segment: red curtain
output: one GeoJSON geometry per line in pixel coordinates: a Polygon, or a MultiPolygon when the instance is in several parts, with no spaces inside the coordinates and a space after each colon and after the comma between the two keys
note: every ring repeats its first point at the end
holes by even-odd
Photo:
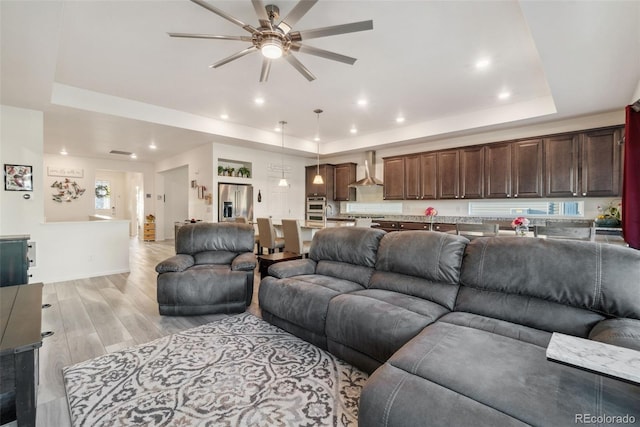
{"type": "Polygon", "coordinates": [[[622,223],[624,240],[633,248],[640,249],[640,112],[635,112],[630,106],[626,106],[626,118],[624,148],[624,171],[623,186],[622,209],[622,223]]]}

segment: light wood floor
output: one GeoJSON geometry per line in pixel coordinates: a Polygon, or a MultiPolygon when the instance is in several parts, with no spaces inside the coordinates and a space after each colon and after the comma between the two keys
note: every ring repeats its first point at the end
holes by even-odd
{"type": "MultiPolygon", "coordinates": [[[[42,331],[53,331],[54,335],[44,339],[40,354],[40,384],[38,392],[37,427],[71,427],[61,368],[104,354],[146,342],[225,317],[221,315],[178,317],[159,315],[156,299],[156,281],[155,264],[175,254],[173,240],[162,242],[143,242],[132,238],[130,246],[130,273],[111,275],[71,281],[44,284],[43,302],[53,306],[42,311],[42,331]]],[[[260,316],[257,300],[257,286],[255,286],[253,301],[248,311],[260,316]]],[[[259,284],[259,277],[256,273],[255,284],[259,284]]],[[[15,421],[5,426],[16,426],[15,421]]]]}

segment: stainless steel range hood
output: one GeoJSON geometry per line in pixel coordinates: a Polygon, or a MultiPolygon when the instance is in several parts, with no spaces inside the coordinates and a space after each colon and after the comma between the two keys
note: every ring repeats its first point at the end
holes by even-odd
{"type": "Polygon", "coordinates": [[[372,167],[375,173],[375,151],[366,151],[365,154],[365,162],[364,160],[365,168],[365,178],[357,181],[349,185],[349,187],[355,187],[378,186],[382,186],[383,182],[375,178],[371,173],[369,168],[372,167]]]}

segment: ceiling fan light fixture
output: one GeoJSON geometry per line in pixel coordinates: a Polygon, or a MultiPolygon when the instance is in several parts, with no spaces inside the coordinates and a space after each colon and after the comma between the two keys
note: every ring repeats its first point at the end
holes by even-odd
{"type": "Polygon", "coordinates": [[[276,37],[269,37],[264,40],[261,45],[261,50],[262,54],[265,58],[272,59],[277,59],[283,56],[283,48],[282,41],[276,37]]]}

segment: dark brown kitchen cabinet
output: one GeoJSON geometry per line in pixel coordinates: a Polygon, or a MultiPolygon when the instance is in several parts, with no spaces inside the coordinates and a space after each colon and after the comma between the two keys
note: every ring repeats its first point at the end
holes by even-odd
{"type": "Polygon", "coordinates": [[[355,201],[355,193],[356,189],[348,186],[356,181],[356,163],[344,163],[342,164],[338,164],[334,166],[334,201],[355,201]]]}
{"type": "Polygon", "coordinates": [[[317,173],[317,166],[307,166],[306,169],[306,181],[305,179],[306,196],[326,197],[329,200],[333,200],[334,180],[334,165],[328,164],[321,164],[319,167],[319,173],[323,179],[323,184],[313,184],[313,180],[317,173]]]}
{"type": "Polygon", "coordinates": [[[457,150],[441,151],[437,153],[437,166],[438,172],[437,195],[438,199],[457,199],[459,196],[459,180],[460,176],[459,165],[459,151],[457,150]]]}
{"type": "Polygon", "coordinates": [[[400,200],[404,199],[405,170],[404,165],[404,157],[394,157],[392,158],[385,158],[384,161],[383,171],[384,175],[384,183],[383,198],[386,200],[400,200]]]}
{"type": "Polygon", "coordinates": [[[601,197],[608,196],[618,196],[620,192],[621,172],[621,152],[622,128],[615,128],[586,132],[581,135],[581,196],[601,197]]]}
{"type": "Polygon", "coordinates": [[[511,177],[511,146],[509,142],[493,144],[486,146],[485,161],[485,196],[488,198],[509,198],[511,195],[510,185],[511,177]]]}
{"type": "Polygon", "coordinates": [[[461,149],[459,150],[460,162],[460,185],[459,192],[460,198],[483,198],[484,194],[484,146],[477,146],[461,149]]]}
{"type": "Polygon", "coordinates": [[[490,198],[519,198],[528,197],[533,198],[542,197],[543,191],[543,143],[542,139],[530,140],[500,143],[486,146],[485,169],[485,197],[490,198]]]}
{"type": "Polygon", "coordinates": [[[571,197],[578,196],[579,188],[579,143],[580,138],[578,134],[570,134],[546,138],[544,140],[545,185],[545,193],[547,197],[571,197]]]}
{"type": "Polygon", "coordinates": [[[438,190],[437,181],[438,172],[437,165],[437,153],[422,153],[420,156],[420,198],[425,200],[437,198],[437,188],[438,190]]]}
{"type": "Polygon", "coordinates": [[[512,157],[511,195],[515,198],[538,198],[543,196],[543,140],[541,139],[514,142],[511,146],[512,157]]]}
{"type": "Polygon", "coordinates": [[[421,190],[420,186],[421,182],[421,173],[420,154],[415,154],[411,155],[405,156],[404,161],[405,178],[404,187],[404,199],[419,199],[421,195],[421,190]]]}

